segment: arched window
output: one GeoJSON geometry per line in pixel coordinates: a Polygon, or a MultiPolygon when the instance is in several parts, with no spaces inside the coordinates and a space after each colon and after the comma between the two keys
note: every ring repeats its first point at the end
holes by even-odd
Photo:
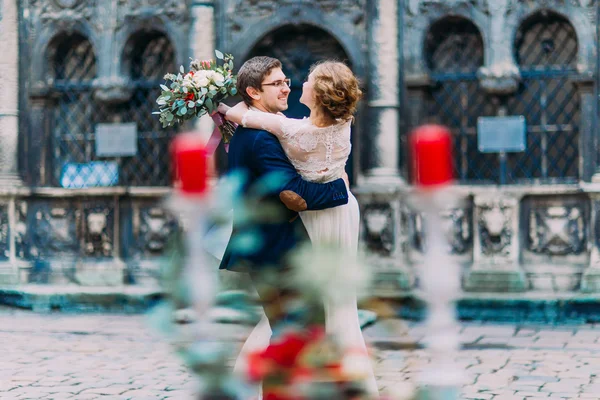
{"type": "Polygon", "coordinates": [[[79,33],[58,35],[49,47],[48,60],[49,69],[48,74],[53,83],[50,89],[50,95],[55,101],[51,114],[52,150],[52,184],[65,187],[84,186],[86,177],[81,175],[80,166],[92,160],[94,156],[94,126],[97,112],[94,106],[92,83],[97,74],[95,53],[90,41],[79,33]]]}
{"type": "Polygon", "coordinates": [[[456,175],[461,182],[494,183],[498,172],[498,163],[495,156],[478,152],[477,144],[477,120],[478,116],[495,115],[494,108],[488,97],[479,87],[477,72],[484,62],[484,47],[480,32],[472,22],[460,17],[447,17],[433,24],[427,34],[425,44],[425,53],[432,83],[428,93],[427,119],[431,122],[439,123],[451,128],[455,138],[454,142],[456,175]]]}
{"type": "Polygon", "coordinates": [[[138,156],[124,158],[121,163],[121,177],[128,185],[145,186],[168,186],[171,180],[169,152],[168,148],[170,140],[176,131],[173,127],[166,129],[162,128],[157,115],[152,115],[152,111],[157,111],[156,99],[160,94],[159,84],[164,83],[163,77],[165,73],[169,72],[173,73],[177,72],[175,64],[175,50],[167,36],[161,32],[149,32],[132,35],[124,50],[124,75],[130,78],[130,83],[133,93],[131,99],[127,102],[118,106],[114,111],[120,116],[120,122],[137,122],[138,146],[138,156]]]}
{"type": "Polygon", "coordinates": [[[506,105],[509,115],[525,115],[527,126],[527,149],[525,153],[517,153],[509,155],[509,171],[514,180],[532,180],[551,183],[557,181],[565,182],[578,180],[580,175],[579,166],[579,132],[580,106],[577,88],[572,79],[578,73],[576,68],[578,49],[577,37],[574,28],[565,18],[550,12],[540,12],[525,20],[517,32],[514,45],[514,54],[520,68],[522,80],[518,93],[507,99],[506,105]]]}

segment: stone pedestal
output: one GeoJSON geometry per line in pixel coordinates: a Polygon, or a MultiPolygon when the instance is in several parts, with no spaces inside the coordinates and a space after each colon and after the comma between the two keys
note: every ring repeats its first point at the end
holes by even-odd
{"type": "Polygon", "coordinates": [[[409,266],[407,250],[408,246],[407,228],[403,222],[403,208],[400,191],[390,186],[387,192],[380,187],[364,186],[354,191],[361,208],[361,243],[362,249],[367,255],[366,261],[374,273],[374,292],[380,296],[394,296],[414,288],[415,276],[409,266]]]}
{"type": "Polygon", "coordinates": [[[581,291],[591,293],[600,293],[600,207],[600,193],[590,194],[591,200],[591,206],[590,243],[591,245],[590,260],[588,268],[583,273],[581,284],[581,291]]]}
{"type": "Polygon", "coordinates": [[[493,194],[488,195],[476,195],[474,199],[475,212],[474,223],[474,244],[472,269],[466,274],[464,285],[465,290],[470,291],[505,292],[514,292],[525,291],[528,287],[524,272],[519,263],[519,198],[503,196],[499,193],[493,194]]]}

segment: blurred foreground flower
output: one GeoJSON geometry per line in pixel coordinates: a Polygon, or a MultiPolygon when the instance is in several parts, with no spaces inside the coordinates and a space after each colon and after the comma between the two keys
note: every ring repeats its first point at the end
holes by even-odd
{"type": "Polygon", "coordinates": [[[326,335],[324,328],[320,325],[314,325],[307,328],[292,328],[282,332],[278,338],[272,340],[271,344],[264,350],[249,354],[248,364],[248,379],[252,382],[258,383],[262,381],[264,390],[263,399],[285,399],[290,400],[315,399],[366,399],[366,392],[360,383],[362,379],[366,378],[368,371],[355,368],[352,358],[358,355],[345,354],[336,343],[334,338],[326,335]]]}
{"type": "Polygon", "coordinates": [[[350,299],[359,298],[366,296],[371,285],[372,273],[362,259],[358,256],[335,246],[321,245],[312,245],[308,242],[292,254],[292,282],[294,287],[301,292],[304,298],[328,301],[338,304],[350,299]]]}

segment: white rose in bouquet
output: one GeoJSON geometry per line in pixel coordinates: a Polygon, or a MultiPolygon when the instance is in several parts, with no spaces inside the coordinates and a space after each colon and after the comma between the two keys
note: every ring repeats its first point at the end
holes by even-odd
{"type": "Polygon", "coordinates": [[[194,87],[195,86],[193,74],[187,73],[189,74],[186,74],[182,81],[182,86],[188,89],[190,89],[194,87]]]}
{"type": "Polygon", "coordinates": [[[222,74],[218,72],[214,72],[212,78],[213,82],[218,83],[223,83],[225,79],[223,75],[222,74]]]}
{"type": "Polygon", "coordinates": [[[193,78],[195,84],[197,88],[206,87],[209,85],[210,81],[207,73],[212,71],[207,71],[201,70],[196,73],[193,78]]]}

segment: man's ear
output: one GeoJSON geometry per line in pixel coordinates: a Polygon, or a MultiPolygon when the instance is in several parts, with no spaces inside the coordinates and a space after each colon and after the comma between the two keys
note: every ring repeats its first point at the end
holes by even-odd
{"type": "Polygon", "coordinates": [[[260,100],[261,98],[260,91],[257,89],[253,87],[247,87],[246,89],[246,93],[254,100],[260,100]]]}

